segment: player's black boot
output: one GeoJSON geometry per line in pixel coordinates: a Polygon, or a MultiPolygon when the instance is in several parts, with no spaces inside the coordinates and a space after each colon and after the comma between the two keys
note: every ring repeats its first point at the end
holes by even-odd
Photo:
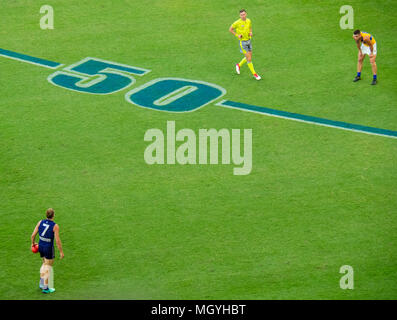
{"type": "Polygon", "coordinates": [[[356,76],[353,81],[354,82],[356,82],[362,79],[361,78],[360,76],[356,76]]]}
{"type": "Polygon", "coordinates": [[[370,84],[372,85],[376,85],[377,83],[377,79],[373,79],[372,83],[370,84]]]}

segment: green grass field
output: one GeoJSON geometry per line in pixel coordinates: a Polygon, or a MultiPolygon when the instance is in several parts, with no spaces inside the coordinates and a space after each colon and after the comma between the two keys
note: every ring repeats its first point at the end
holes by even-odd
{"type": "Polygon", "coordinates": [[[108,95],[85,94],[60,88],[46,81],[53,70],[0,56],[0,299],[385,299],[397,299],[397,140],[390,138],[303,123],[215,106],[223,99],[323,118],[397,131],[397,87],[396,64],[397,3],[391,0],[363,1],[290,1],[170,0],[66,1],[0,0],[0,48],[65,64],[60,70],[89,56],[152,70],[127,89],[108,95]],[[166,120],[175,121],[177,128],[253,129],[253,165],[250,175],[233,176],[233,165],[148,165],[144,160],[144,133],[151,128],[166,129],[166,120]],[[125,93],[154,79],[166,77],[185,78],[213,83],[227,90],[225,96],[193,113],[170,113],[141,108],[125,101],[125,93]],[[66,258],[60,260],[56,249],[55,274],[56,293],[44,296],[38,289],[40,258],[30,252],[30,235],[48,207],[54,207],[66,258]],[[340,7],[346,3],[354,7],[354,26],[375,35],[378,46],[378,86],[370,86],[372,76],[368,56],[364,62],[361,82],[352,83],[356,73],[357,49],[349,31],[340,29],[340,7]],[[227,30],[244,7],[253,23],[253,64],[263,80],[255,81],[245,64],[239,77],[233,67],[242,58],[237,41],[227,30]],[[50,4],[54,9],[54,30],[40,29],[40,6],[50,4]],[[339,285],[343,264],[354,267],[354,290],[342,290],[339,285]]]}

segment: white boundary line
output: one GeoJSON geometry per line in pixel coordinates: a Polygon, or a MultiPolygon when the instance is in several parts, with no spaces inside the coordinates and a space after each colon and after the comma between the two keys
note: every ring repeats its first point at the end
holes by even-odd
{"type": "Polygon", "coordinates": [[[6,58],[30,64],[39,66],[44,67],[51,69],[56,69],[64,65],[65,64],[59,64],[56,66],[52,67],[47,65],[34,62],[27,60],[14,57],[13,57],[3,54],[0,53],[0,56],[2,56],[6,58]]]}
{"type": "Polygon", "coordinates": [[[318,123],[318,122],[299,119],[284,116],[280,115],[271,114],[266,112],[262,112],[251,110],[236,107],[225,104],[224,103],[228,100],[223,100],[218,103],[214,105],[219,106],[220,106],[232,109],[254,113],[273,117],[285,119],[300,122],[312,124],[320,126],[328,127],[333,128],[349,131],[357,132],[362,133],[390,138],[397,139],[397,137],[385,134],[371,132],[363,130],[348,128],[333,125],[329,124],[318,123]]]}

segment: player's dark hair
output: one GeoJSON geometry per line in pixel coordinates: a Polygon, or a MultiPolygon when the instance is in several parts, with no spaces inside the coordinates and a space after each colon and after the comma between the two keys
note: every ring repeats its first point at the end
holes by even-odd
{"type": "Polygon", "coordinates": [[[358,35],[362,32],[358,29],[356,30],[355,30],[353,34],[356,35],[358,35]]]}
{"type": "Polygon", "coordinates": [[[244,9],[242,9],[238,12],[243,13],[241,12],[246,12],[246,10],[244,9]]]}
{"type": "Polygon", "coordinates": [[[47,209],[46,213],[46,217],[49,219],[52,219],[54,216],[54,210],[52,208],[48,208],[50,209],[47,209]]]}

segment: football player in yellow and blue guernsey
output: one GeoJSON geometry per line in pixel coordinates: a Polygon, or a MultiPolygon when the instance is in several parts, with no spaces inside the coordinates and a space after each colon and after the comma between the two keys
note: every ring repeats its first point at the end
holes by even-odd
{"type": "Polygon", "coordinates": [[[376,64],[377,46],[375,38],[369,33],[365,32],[366,31],[355,30],[353,34],[353,38],[356,42],[357,47],[359,51],[358,50],[358,55],[357,74],[353,81],[356,82],[361,80],[361,72],[365,55],[368,55],[370,60],[373,76],[372,85],[377,85],[377,66],[376,64]]]}
{"type": "Polygon", "coordinates": [[[240,11],[240,18],[236,21],[230,26],[229,31],[234,35],[240,40],[240,52],[244,54],[245,57],[239,62],[241,63],[236,64],[236,70],[237,74],[240,74],[240,69],[243,64],[247,63],[250,70],[256,80],[260,80],[261,78],[256,72],[253,66],[252,61],[252,46],[251,41],[252,35],[252,25],[251,20],[247,18],[247,14],[245,8],[240,11]]]}

